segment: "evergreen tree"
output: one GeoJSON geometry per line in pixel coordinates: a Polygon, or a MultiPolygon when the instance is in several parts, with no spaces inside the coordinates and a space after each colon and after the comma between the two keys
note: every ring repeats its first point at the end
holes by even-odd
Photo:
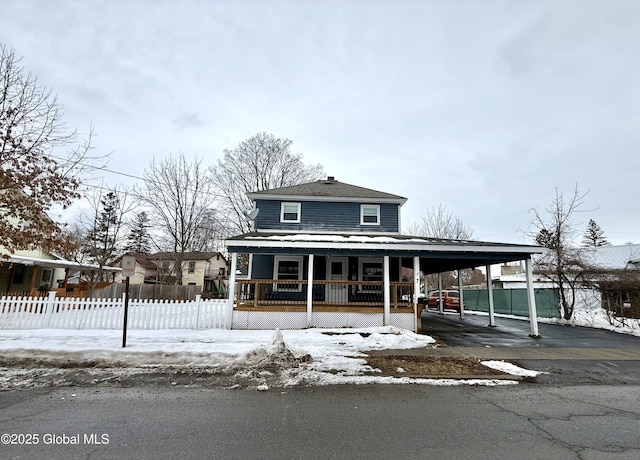
{"type": "Polygon", "coordinates": [[[120,212],[120,201],[117,195],[113,192],[109,192],[104,195],[100,201],[100,212],[95,215],[93,225],[87,232],[83,246],[82,252],[88,257],[90,261],[101,267],[108,265],[114,261],[117,256],[117,240],[118,232],[122,223],[120,212]]]}
{"type": "Polygon", "coordinates": [[[124,248],[126,252],[145,254],[151,253],[151,238],[149,233],[150,223],[147,215],[144,211],[137,214],[134,219],[130,224],[130,231],[127,237],[127,242],[124,248]]]}
{"type": "Polygon", "coordinates": [[[536,244],[549,249],[554,249],[557,247],[558,243],[555,233],[550,231],[543,227],[538,233],[535,238],[536,244]]]}
{"type": "Polygon", "coordinates": [[[610,245],[610,244],[604,235],[604,232],[594,220],[590,219],[583,237],[582,244],[585,247],[599,247],[606,246],[610,245]]]}

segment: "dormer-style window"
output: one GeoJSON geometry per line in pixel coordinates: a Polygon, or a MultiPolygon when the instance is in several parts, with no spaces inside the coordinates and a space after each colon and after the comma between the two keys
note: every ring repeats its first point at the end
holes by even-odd
{"type": "Polygon", "coordinates": [[[361,225],[380,225],[380,205],[361,205],[361,225]]]}
{"type": "Polygon", "coordinates": [[[300,223],[300,215],[301,203],[282,202],[281,205],[281,214],[280,221],[286,223],[300,223]]]}

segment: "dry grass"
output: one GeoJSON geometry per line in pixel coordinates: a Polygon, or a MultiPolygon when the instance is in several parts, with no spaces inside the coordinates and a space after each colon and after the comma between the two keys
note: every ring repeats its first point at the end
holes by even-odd
{"type": "MultiPolygon", "coordinates": [[[[366,360],[369,365],[374,368],[382,370],[382,375],[399,377],[402,376],[448,378],[484,377],[488,376],[509,375],[502,372],[491,369],[481,364],[478,358],[451,357],[417,356],[401,355],[392,355],[388,356],[369,356],[366,360]]],[[[378,372],[374,375],[380,375],[378,372]]]]}

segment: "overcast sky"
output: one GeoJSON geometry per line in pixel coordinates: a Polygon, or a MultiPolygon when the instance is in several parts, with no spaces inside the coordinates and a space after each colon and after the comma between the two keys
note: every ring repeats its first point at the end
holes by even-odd
{"type": "MultiPolygon", "coordinates": [[[[228,149],[262,130],[293,140],[293,152],[303,154],[306,163],[319,163],[337,180],[408,197],[402,213],[404,227],[431,206],[444,205],[474,230],[475,239],[521,243],[532,219],[531,208],[545,208],[558,188],[568,196],[577,184],[582,191],[590,191],[576,223],[582,230],[593,217],[613,244],[640,241],[640,2],[636,0],[468,1],[177,1],[1,0],[0,5],[0,42],[13,48],[43,85],[53,88],[64,108],[66,123],[86,132],[92,123],[97,134],[94,144],[100,154],[113,152],[108,168],[139,176],[153,159],[180,152],[212,164],[228,149]]],[[[110,185],[133,180],[124,176],[110,175],[105,178],[110,185]]]]}

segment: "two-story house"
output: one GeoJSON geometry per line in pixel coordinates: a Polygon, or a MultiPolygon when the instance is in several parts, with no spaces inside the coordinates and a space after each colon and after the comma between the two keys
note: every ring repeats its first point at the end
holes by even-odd
{"type": "Polygon", "coordinates": [[[226,244],[231,257],[230,292],[233,308],[232,327],[244,329],[326,327],[356,327],[392,325],[416,331],[418,320],[418,296],[413,294],[420,292],[421,274],[436,273],[516,260],[529,260],[532,254],[539,252],[539,247],[482,242],[435,239],[401,234],[401,208],[407,198],[340,182],[332,176],[325,180],[247,194],[254,204],[255,231],[228,239],[226,244]],[[248,280],[235,280],[238,253],[249,255],[248,280]],[[402,279],[403,267],[411,269],[412,280],[402,279]]]}
{"type": "MultiPolygon", "coordinates": [[[[182,253],[170,252],[160,252],[152,254],[128,254],[135,257],[136,263],[134,269],[134,274],[130,279],[130,284],[176,285],[181,276],[183,286],[198,286],[202,295],[217,295],[225,292],[228,275],[228,266],[226,258],[219,252],[186,252],[182,253]],[[176,272],[180,269],[181,273],[176,272]]],[[[122,282],[122,274],[118,274],[115,282],[122,282]]]]}

